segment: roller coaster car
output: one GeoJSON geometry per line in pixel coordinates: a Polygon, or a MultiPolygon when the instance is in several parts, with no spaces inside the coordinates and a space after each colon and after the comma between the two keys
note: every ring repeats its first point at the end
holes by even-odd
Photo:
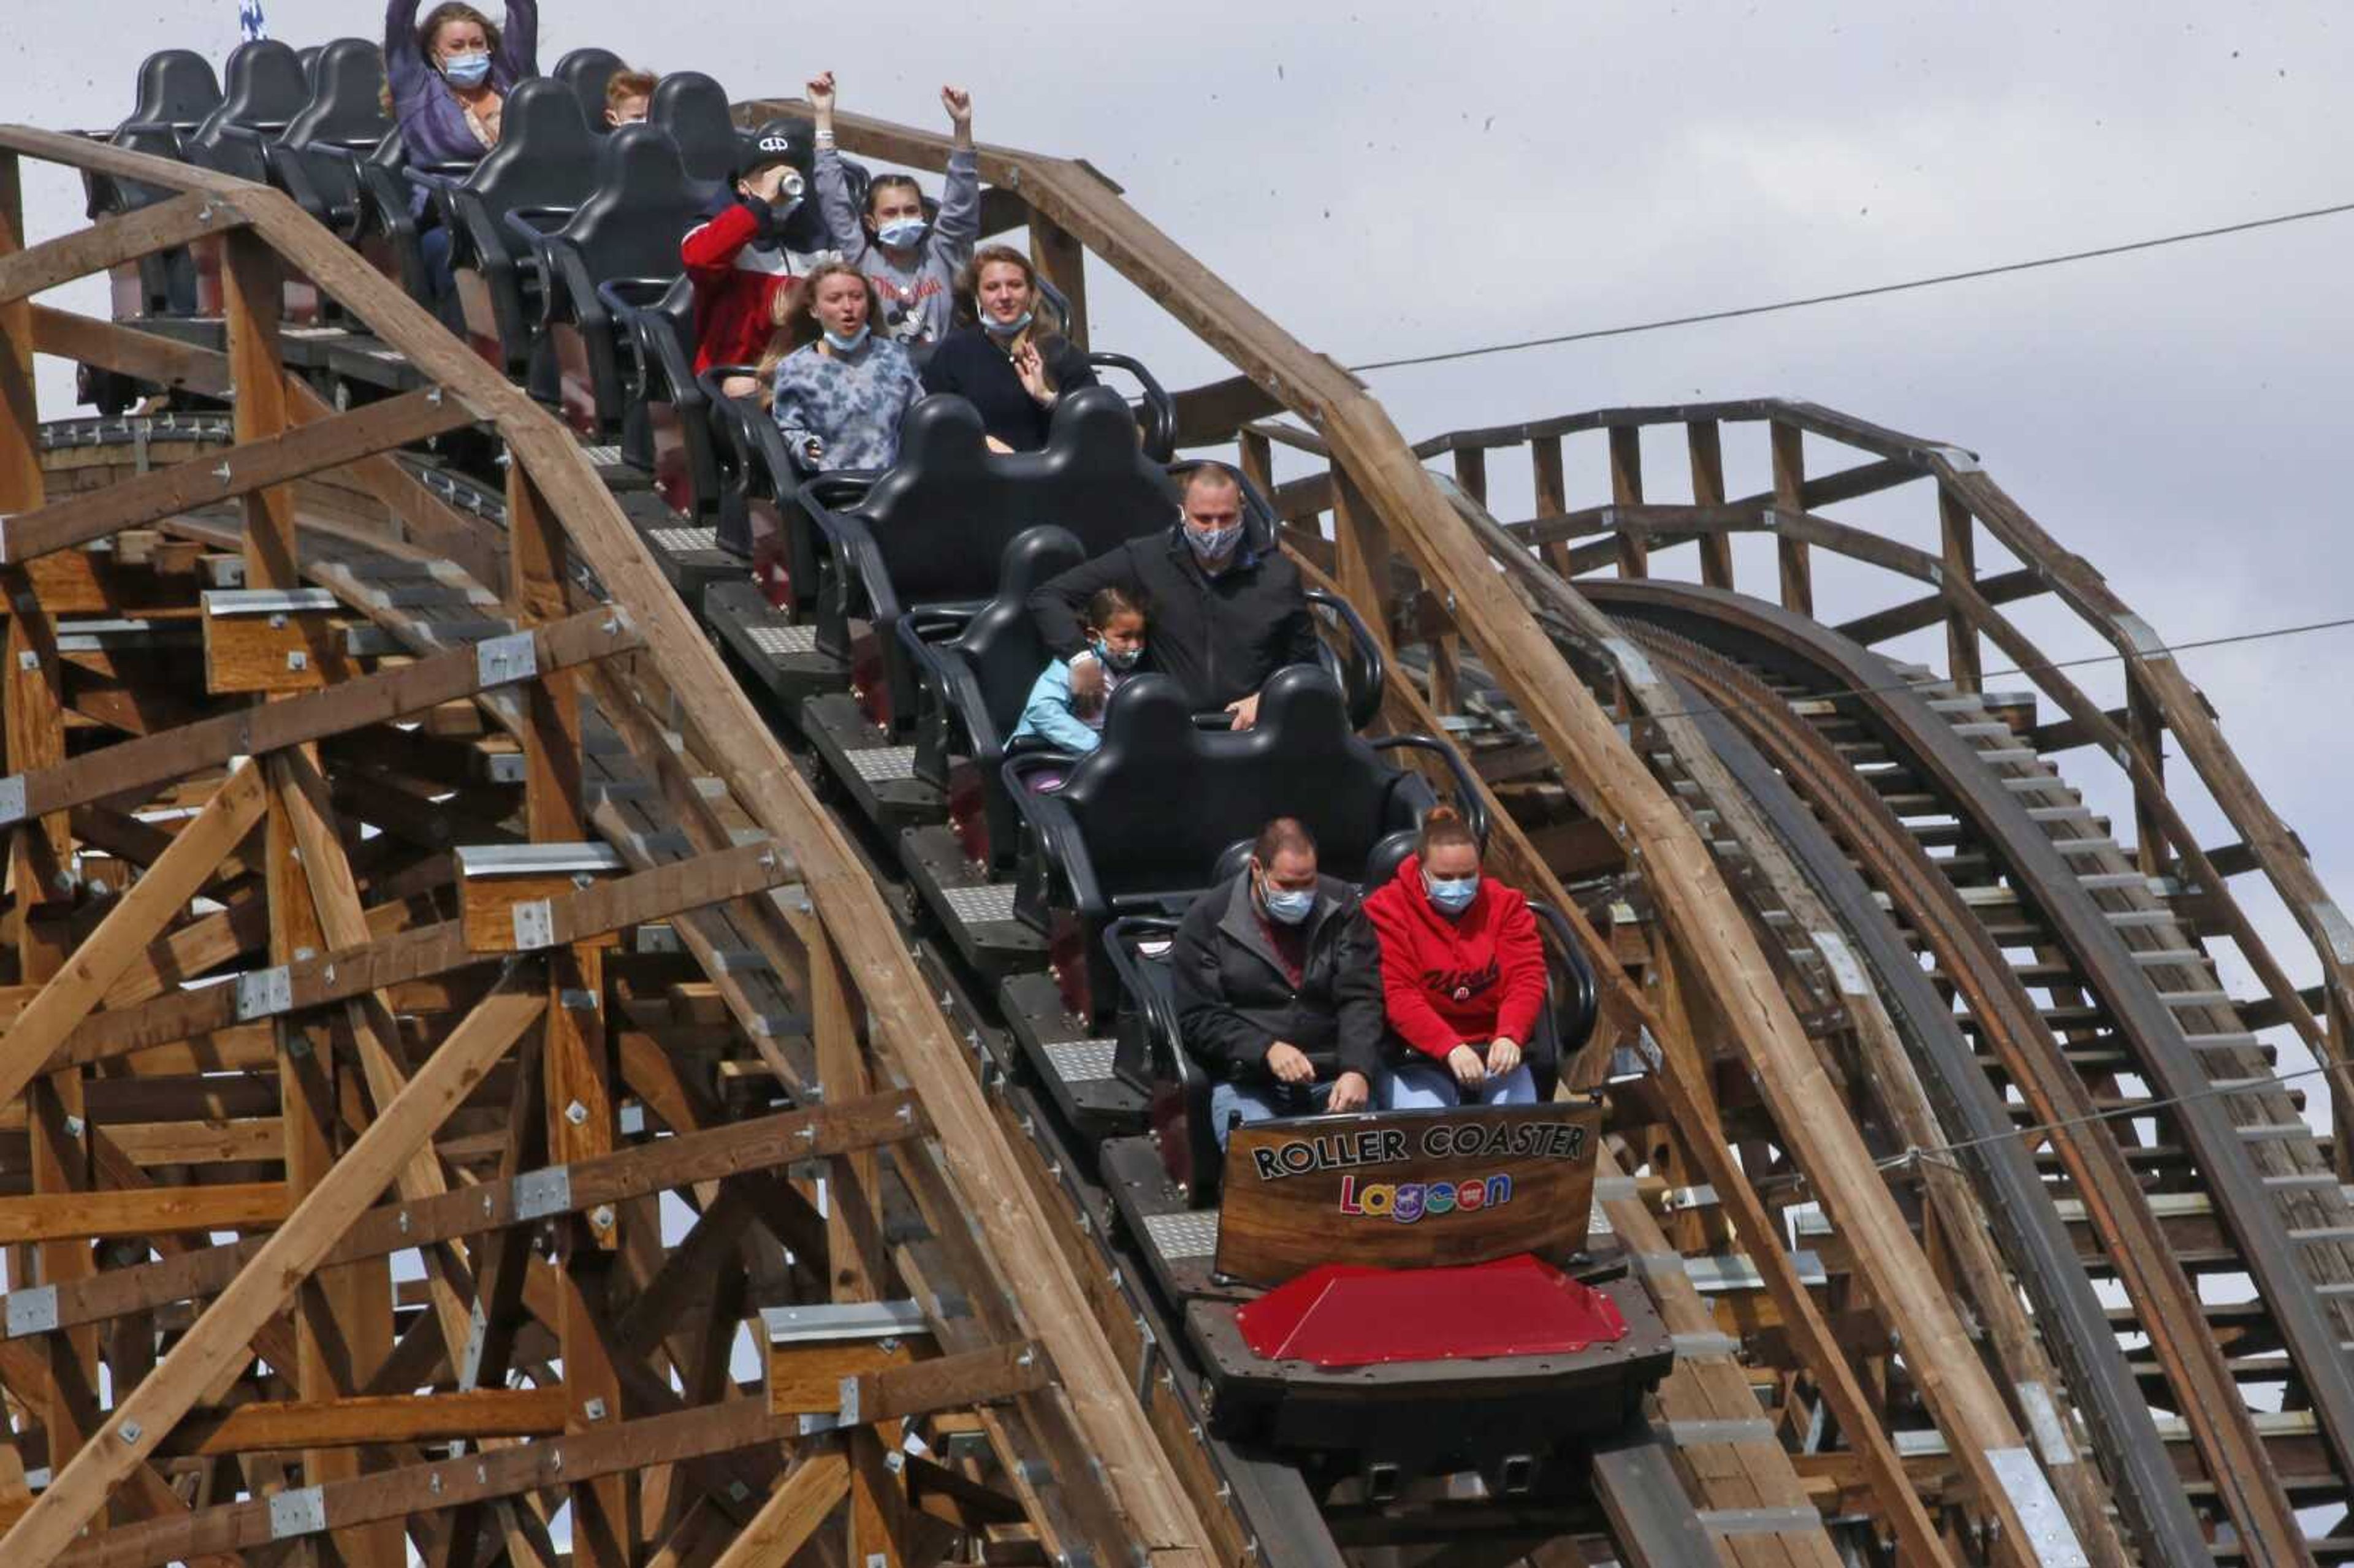
{"type": "MultiPolygon", "coordinates": [[[[912,763],[915,779],[944,795],[951,826],[969,862],[986,871],[1011,865],[1018,835],[1016,809],[1002,771],[1007,756],[1054,749],[1036,736],[1012,739],[1034,683],[1054,656],[1040,637],[1027,602],[1033,589],[1087,559],[1086,547],[1066,529],[1047,525],[1023,531],[1004,551],[996,595],[963,621],[903,618],[897,630],[917,667],[919,690],[912,763]]],[[[1319,653],[1325,669],[1349,695],[1351,727],[1363,728],[1377,713],[1385,673],[1382,652],[1351,605],[1334,596],[1310,590],[1309,602],[1337,633],[1320,641],[1319,653]]]]}
{"type": "Polygon", "coordinates": [[[1005,787],[1022,819],[1015,877],[1014,916],[1046,937],[1063,1008],[1082,1025],[1100,1022],[1119,993],[1119,976],[1102,939],[1115,918],[1140,914],[1176,917],[1203,891],[1234,874],[1260,827],[1274,816],[1296,816],[1315,834],[1324,873],[1360,885],[1379,884],[1411,850],[1416,827],[1437,798],[1421,775],[1392,766],[1384,752],[1426,748],[1451,770],[1476,833],[1487,831],[1475,785],[1452,750],[1427,736],[1402,736],[1368,740],[1355,733],[1341,684],[1324,669],[1302,665],[1278,671],[1262,688],[1257,724],[1245,732],[1200,726],[1173,681],[1148,673],[1125,683],[1111,695],[1098,748],[1083,759],[1015,756],[1003,766],[1005,787]],[[1050,793],[1034,787],[1049,769],[1065,774],[1050,793]]]}
{"type": "Polygon", "coordinates": [[[1115,1071],[1152,1089],[1152,1134],[1107,1139],[1099,1154],[1100,1176],[1157,1291],[1181,1319],[1209,1386],[1212,1430],[1363,1474],[1373,1489],[1420,1475],[1479,1467],[1501,1496],[1544,1488],[1564,1453],[1623,1429],[1672,1360],[1670,1337],[1607,1237],[1588,1237],[1597,1111],[1585,1103],[1553,1100],[1558,1065],[1587,1040],[1596,1016],[1593,978],[1558,912],[1532,904],[1547,942],[1548,1000],[1529,1050],[1542,1097],[1537,1106],[1304,1118],[1240,1127],[1222,1153],[1208,1121],[1209,1083],[1182,1048],[1167,957],[1176,921],[1164,916],[1123,916],[1103,933],[1123,991],[1115,1071]],[[1460,1421],[1430,1422],[1431,1399],[1469,1406],[1460,1421]]]}
{"type": "Polygon", "coordinates": [[[535,397],[556,408],[577,432],[599,440],[618,429],[623,410],[621,327],[598,289],[608,281],[657,291],[683,274],[679,240],[714,200],[714,189],[687,179],[676,143],[663,130],[649,124],[621,127],[601,143],[597,187],[558,228],[545,228],[519,211],[506,214],[507,228],[533,248],[543,281],[540,318],[526,357],[525,386],[535,397]]]}
{"type": "Polygon", "coordinates": [[[1044,519],[1069,528],[1090,556],[1172,523],[1178,497],[1165,471],[1140,453],[1135,423],[1124,400],[1111,389],[1092,387],[1060,401],[1044,450],[1001,455],[987,451],[981,417],[964,398],[942,395],[922,399],[902,421],[898,461],[848,509],[829,503],[843,486],[840,476],[825,475],[801,490],[801,512],[823,539],[826,555],[817,595],[816,645],[820,652],[852,663],[854,694],[870,722],[896,733],[914,718],[917,670],[896,625],[905,617],[967,619],[998,586],[1001,559],[1015,536],[1044,519]]]}
{"type": "Polygon", "coordinates": [[[410,170],[409,182],[423,190],[438,223],[448,230],[463,333],[477,353],[512,379],[521,379],[529,366],[534,323],[540,313],[546,285],[536,239],[572,217],[599,187],[599,147],[575,94],[559,79],[535,79],[520,83],[505,103],[500,143],[470,167],[410,170]]]}

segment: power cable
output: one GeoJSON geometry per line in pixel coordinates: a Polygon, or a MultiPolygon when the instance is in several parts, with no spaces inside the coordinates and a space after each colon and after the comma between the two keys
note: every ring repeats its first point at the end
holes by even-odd
{"type": "MultiPolygon", "coordinates": [[[[2187,641],[2138,651],[2145,656],[2168,655],[2211,648],[2253,642],[2354,627],[2354,615],[2329,620],[2187,641]]],[[[2114,652],[1988,671],[1980,678],[1988,680],[2059,671],[2122,661],[2126,655],[2114,652]]],[[[1706,705],[1679,709],[1646,710],[1638,716],[1647,720],[1713,716],[1767,705],[1766,699],[1728,705],[1706,705]]],[[[1807,690],[1803,696],[1813,700],[1917,690],[1915,683],[1902,682],[1880,685],[1855,685],[1807,690]]]]}
{"type": "Polygon", "coordinates": [[[1725,321],[1913,291],[2136,252],[2354,212],[2354,201],[2236,223],[2045,257],[1755,305],[1731,308],[1450,351],[1369,362],[1346,366],[1352,374],[1437,364],[1531,349],[1635,334],[1682,326],[1725,321]]]}

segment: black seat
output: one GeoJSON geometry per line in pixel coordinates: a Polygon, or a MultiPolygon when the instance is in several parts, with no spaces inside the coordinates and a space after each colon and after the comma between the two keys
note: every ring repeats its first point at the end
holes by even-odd
{"type": "Polygon", "coordinates": [[[501,142],[458,181],[419,174],[412,178],[429,188],[440,221],[451,230],[451,261],[459,274],[459,296],[467,337],[483,357],[514,378],[525,370],[539,306],[542,281],[534,248],[508,223],[509,215],[522,215],[550,229],[569,218],[596,187],[601,143],[592,134],[572,91],[561,80],[541,78],[521,82],[504,106],[501,142]]]}
{"type": "Polygon", "coordinates": [[[720,479],[711,397],[693,370],[694,295],[692,280],[683,275],[663,287],[610,282],[599,284],[599,294],[622,327],[630,352],[619,440],[622,460],[652,474],[658,492],[675,512],[699,518],[717,510],[720,479]]]}
{"type": "Polygon", "coordinates": [[[1074,919],[1090,970],[1085,990],[1066,993],[1075,1012],[1091,1012],[1113,995],[1100,934],[1116,915],[1176,914],[1235,863],[1228,858],[1274,816],[1297,816],[1316,835],[1324,873],[1354,883],[1379,881],[1410,851],[1415,827],[1437,797],[1419,775],[1394,768],[1381,753],[1408,744],[1428,745],[1448,763],[1475,832],[1485,832],[1476,789],[1453,750],[1420,736],[1368,741],[1355,734],[1340,684],[1322,668],[1302,665],[1280,670],[1263,686],[1257,723],[1246,732],[1200,727],[1175,681],[1150,673],[1123,683],[1110,699],[1098,749],[1072,766],[1056,793],[1033,793],[1027,780],[1046,763],[1017,756],[1004,764],[1005,787],[1023,821],[1015,909],[1018,917],[1044,933],[1074,919]]]}
{"type": "Polygon", "coordinates": [[[311,93],[297,51],[280,40],[261,39],[241,43],[228,56],[223,70],[223,101],[186,140],[188,162],[261,184],[267,176],[260,143],[281,135],[310,101],[311,93]]]}
{"type": "Polygon", "coordinates": [[[557,406],[577,430],[595,436],[616,429],[623,413],[620,326],[598,288],[602,282],[663,288],[683,273],[679,241],[707,208],[711,190],[686,178],[674,141],[657,125],[621,127],[601,143],[597,186],[563,225],[552,232],[539,232],[510,212],[509,229],[528,234],[539,255],[545,278],[540,330],[532,338],[525,384],[535,397],[557,406]]]}
{"type": "MultiPolygon", "coordinates": [[[[134,107],[108,138],[113,146],[176,161],[186,161],[186,142],[223,101],[211,62],[192,51],[174,48],[149,56],[140,68],[134,107]]],[[[197,307],[197,269],[191,252],[184,246],[110,268],[116,317],[196,313],[197,307]]],[[[173,191],[87,171],[83,174],[88,216],[94,218],[133,211],[168,198],[173,191]]],[[[136,400],[133,384],[120,376],[86,367],[91,402],[111,414],[136,400]]]]}
{"type": "Polygon", "coordinates": [[[822,485],[804,485],[801,498],[830,544],[832,569],[819,596],[818,648],[841,659],[852,655],[850,620],[861,615],[871,623],[885,678],[866,697],[879,722],[905,724],[914,717],[914,668],[893,626],[915,609],[977,609],[998,587],[1000,560],[1016,535],[1044,521],[1069,528],[1090,557],[1174,521],[1178,501],[1166,472],[1139,450],[1136,424],[1116,391],[1083,387],[1058,404],[1043,450],[1007,455],[988,453],[980,416],[967,400],[945,394],[924,398],[902,422],[898,461],[848,513],[832,510],[822,502],[822,485]]]}
{"type": "Polygon", "coordinates": [[[621,58],[610,51],[595,46],[571,49],[557,61],[551,75],[568,88],[578,102],[585,121],[593,132],[601,133],[610,128],[605,117],[608,85],[611,77],[625,68],[621,58]]]}
{"type": "Polygon", "coordinates": [[[707,183],[725,181],[741,161],[740,140],[731,116],[727,93],[715,79],[700,72],[685,71],[663,76],[655,88],[649,109],[649,122],[668,132],[677,145],[681,162],[689,177],[707,183]]]}
{"type": "Polygon", "coordinates": [[[313,97],[279,138],[263,147],[270,181],[288,192],[312,217],[350,241],[357,238],[361,185],[358,160],[376,153],[395,126],[385,106],[386,68],[380,46],[361,38],[342,38],[323,46],[313,68],[313,97]]]}
{"type": "MultiPolygon", "coordinates": [[[[148,56],[140,69],[133,109],[109,137],[111,145],[177,160],[185,158],[182,143],[222,101],[221,90],[210,61],[192,51],[174,48],[148,56]]],[[[88,215],[93,219],[154,204],[173,193],[87,171],[84,175],[88,215]]]]}
{"type": "Polygon", "coordinates": [[[1087,560],[1085,546],[1069,530],[1045,524],[1018,534],[1002,554],[996,594],[970,617],[933,628],[914,615],[898,621],[898,632],[917,669],[922,694],[916,730],[916,776],[948,793],[951,823],[970,859],[985,866],[1011,861],[1018,837],[1018,819],[1002,780],[1001,768],[1032,687],[1051,659],[1026,605],[1033,588],[1087,560]]]}

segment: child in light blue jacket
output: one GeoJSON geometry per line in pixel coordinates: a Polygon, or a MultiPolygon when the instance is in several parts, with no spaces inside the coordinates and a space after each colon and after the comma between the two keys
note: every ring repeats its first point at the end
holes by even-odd
{"type": "Polygon", "coordinates": [[[1145,652],[1147,609],[1141,596],[1134,590],[1111,585],[1097,591],[1085,605],[1082,620],[1088,648],[1070,662],[1052,661],[1033,685],[1013,739],[1037,736],[1060,751],[1082,757],[1097,747],[1109,694],[1136,669],[1145,652]]]}

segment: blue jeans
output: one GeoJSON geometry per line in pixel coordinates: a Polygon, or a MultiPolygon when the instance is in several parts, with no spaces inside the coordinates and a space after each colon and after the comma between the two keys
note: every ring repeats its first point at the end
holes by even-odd
{"type": "Polygon", "coordinates": [[[1321,1080],[1301,1088],[1277,1084],[1218,1082],[1211,1087],[1210,1112],[1218,1146],[1222,1150],[1226,1147],[1232,1127],[1237,1122],[1253,1123],[1285,1118],[1316,1115],[1323,1110],[1332,1089],[1331,1080],[1321,1080]]]}
{"type": "Polygon", "coordinates": [[[1437,1064],[1419,1061],[1393,1068],[1382,1086],[1381,1099],[1384,1109],[1449,1108],[1467,1103],[1485,1106],[1536,1104],[1537,1096],[1532,1072],[1525,1061],[1505,1075],[1489,1077],[1479,1089],[1465,1094],[1448,1069],[1437,1064]]]}

